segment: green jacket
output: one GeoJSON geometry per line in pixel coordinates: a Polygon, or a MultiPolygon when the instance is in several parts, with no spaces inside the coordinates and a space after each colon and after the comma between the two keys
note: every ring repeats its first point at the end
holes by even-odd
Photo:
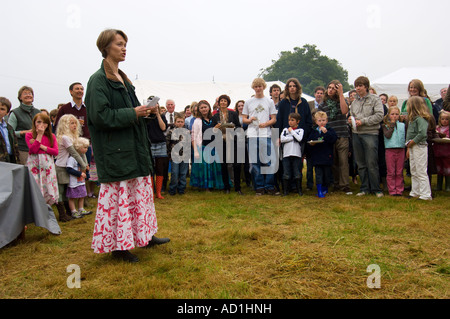
{"type": "Polygon", "coordinates": [[[413,121],[409,122],[406,137],[406,141],[408,141],[412,140],[417,144],[427,145],[427,136],[428,126],[429,124],[427,120],[421,117],[416,117],[413,121]]]}
{"type": "Polygon", "coordinates": [[[147,176],[153,173],[153,167],[150,144],[145,121],[142,117],[138,119],[134,108],[140,104],[135,94],[135,89],[126,75],[118,70],[125,83],[125,86],[115,77],[107,61],[103,60],[101,68],[91,76],[87,85],[85,103],[87,110],[87,123],[91,136],[91,140],[96,163],[99,182],[104,183],[122,181],[139,177],[147,176]]]}
{"type": "MultiPolygon", "coordinates": [[[[17,137],[15,136],[13,128],[7,123],[6,124],[6,128],[7,126],[9,144],[10,144],[12,152],[12,155],[9,155],[7,151],[7,147],[2,133],[0,131],[0,161],[3,162],[7,162],[19,164],[20,163],[19,156],[19,150],[18,146],[17,137]]],[[[0,119],[0,125],[2,125],[2,121],[0,119]]]]}

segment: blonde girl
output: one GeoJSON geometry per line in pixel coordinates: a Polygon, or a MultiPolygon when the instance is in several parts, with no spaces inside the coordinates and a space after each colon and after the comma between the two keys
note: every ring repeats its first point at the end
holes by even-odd
{"type": "Polygon", "coordinates": [[[70,114],[66,114],[60,118],[57,126],[56,137],[58,141],[59,151],[56,161],[56,169],[58,181],[59,194],[60,194],[57,206],[60,221],[68,221],[72,219],[71,212],[66,194],[67,186],[69,183],[69,175],[66,169],[67,160],[70,156],[74,157],[81,167],[81,170],[85,172],[87,168],[87,161],[85,156],[81,156],[74,148],[74,144],[81,135],[81,124],[75,116],[70,114]]]}
{"type": "MultiPolygon", "coordinates": [[[[437,190],[442,191],[443,181],[445,177],[445,190],[450,191],[450,143],[444,143],[434,142],[433,148],[435,159],[437,171],[437,190]]],[[[436,130],[441,138],[450,138],[449,126],[450,116],[450,112],[445,111],[441,111],[439,116],[438,123],[436,130]]]]}
{"type": "Polygon", "coordinates": [[[58,146],[55,135],[51,131],[51,125],[50,118],[44,113],[39,113],[33,117],[31,132],[25,133],[25,140],[29,149],[29,154],[26,166],[28,167],[40,188],[43,196],[48,204],[50,206],[57,202],[59,196],[57,179],[54,161],[54,156],[57,156],[58,152],[58,146]]]}
{"type": "Polygon", "coordinates": [[[382,127],[384,136],[385,154],[387,172],[386,181],[389,194],[393,196],[401,196],[404,190],[403,168],[405,159],[405,137],[406,133],[405,124],[399,121],[400,115],[400,110],[397,106],[389,107],[388,112],[384,119],[382,127]]]}
{"type": "Polygon", "coordinates": [[[423,98],[419,96],[413,96],[408,99],[407,103],[408,121],[409,120],[406,138],[406,145],[407,149],[406,158],[409,158],[410,162],[411,180],[411,188],[410,197],[417,198],[423,200],[432,200],[430,183],[427,172],[428,160],[428,156],[427,133],[429,122],[431,116],[427,109],[427,106],[423,98]]]}
{"type": "MultiPolygon", "coordinates": [[[[80,218],[91,213],[92,212],[87,212],[84,208],[84,199],[87,195],[86,186],[86,173],[81,170],[80,166],[74,157],[70,156],[67,161],[66,169],[69,174],[69,183],[67,189],[66,196],[67,196],[72,217],[76,218],[80,218]],[[75,202],[78,198],[78,211],[75,207],[75,202]]],[[[74,141],[74,147],[80,156],[85,155],[88,150],[90,144],[88,139],[81,137],[74,141]]]]}
{"type": "Polygon", "coordinates": [[[398,104],[398,100],[397,96],[393,95],[391,95],[388,99],[388,107],[397,106],[398,104]]]}

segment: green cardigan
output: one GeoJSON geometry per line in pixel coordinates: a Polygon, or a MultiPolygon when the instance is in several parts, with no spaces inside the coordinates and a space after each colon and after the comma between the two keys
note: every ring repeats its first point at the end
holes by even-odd
{"type": "MultiPolygon", "coordinates": [[[[432,105],[429,99],[428,98],[424,98],[426,104],[429,110],[431,115],[433,115],[433,112],[432,105]]],[[[407,110],[407,100],[405,100],[402,104],[401,111],[402,113],[406,113],[407,112],[406,108],[407,110]]]]}
{"type": "Polygon", "coordinates": [[[126,75],[119,70],[120,74],[124,80],[125,86],[115,77],[107,61],[103,60],[101,68],[91,76],[87,85],[85,103],[87,110],[87,122],[90,133],[96,164],[99,182],[104,183],[122,181],[139,177],[147,176],[153,173],[153,167],[150,144],[145,121],[142,117],[138,119],[134,108],[140,104],[135,94],[135,89],[126,75]]]}

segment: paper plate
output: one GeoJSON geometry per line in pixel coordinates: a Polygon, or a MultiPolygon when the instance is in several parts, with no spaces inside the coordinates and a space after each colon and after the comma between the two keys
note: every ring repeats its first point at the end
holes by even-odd
{"type": "Polygon", "coordinates": [[[354,117],[352,115],[351,119],[353,130],[355,130],[356,132],[357,128],[356,122],[354,117]]]}

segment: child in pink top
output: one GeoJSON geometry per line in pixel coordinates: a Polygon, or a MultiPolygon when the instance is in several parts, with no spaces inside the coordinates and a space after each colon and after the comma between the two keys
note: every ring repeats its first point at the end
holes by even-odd
{"type": "MultiPolygon", "coordinates": [[[[443,181],[445,177],[445,190],[450,192],[450,145],[449,141],[443,142],[439,142],[435,141],[433,147],[437,171],[437,190],[443,190],[443,181]]],[[[449,126],[450,118],[450,112],[442,110],[440,114],[438,121],[438,125],[435,129],[441,138],[446,139],[450,138],[449,126]]]]}
{"type": "Polygon", "coordinates": [[[32,131],[26,134],[25,139],[29,149],[29,154],[26,166],[28,167],[40,188],[43,196],[48,204],[52,205],[57,202],[59,195],[54,158],[58,153],[58,145],[56,137],[51,131],[51,125],[50,118],[44,113],[39,113],[34,117],[32,125],[32,131]]]}

